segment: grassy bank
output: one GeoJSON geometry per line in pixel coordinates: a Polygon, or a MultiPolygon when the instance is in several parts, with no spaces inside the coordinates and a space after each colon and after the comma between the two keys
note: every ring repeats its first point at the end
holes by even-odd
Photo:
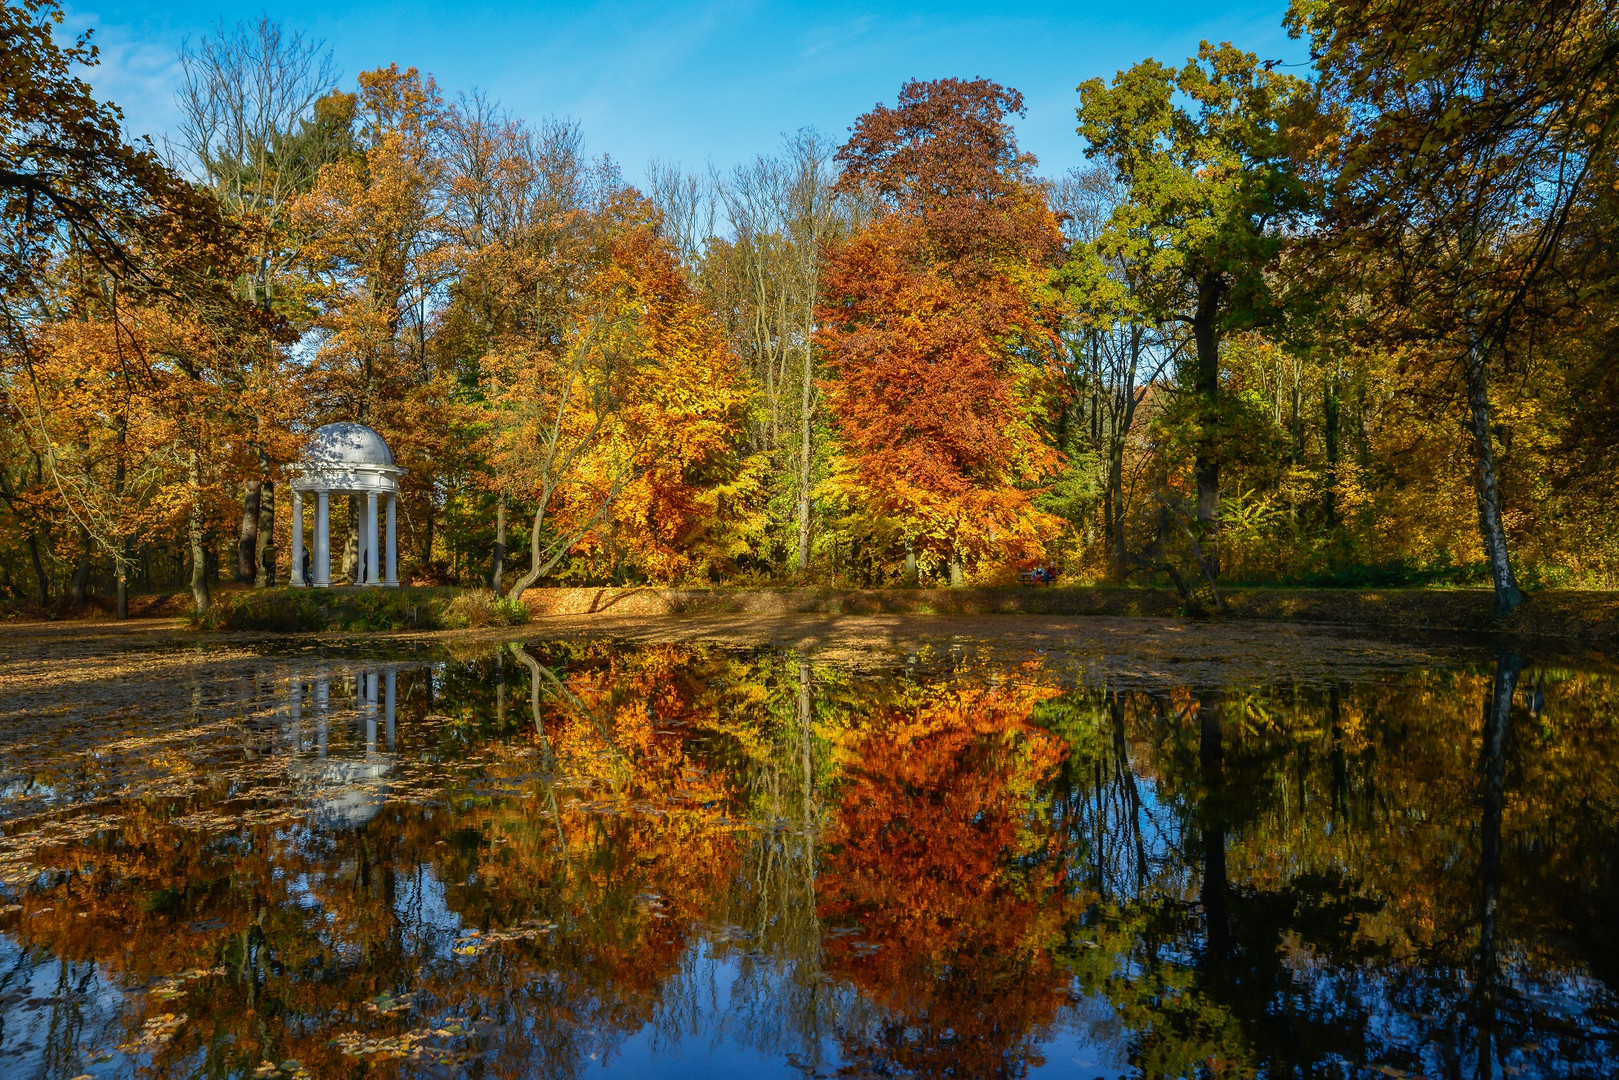
{"type": "Polygon", "coordinates": [[[489,591],[441,587],[294,589],[286,587],[235,592],[220,597],[205,616],[191,619],[195,629],[288,632],[440,630],[512,625],[527,621],[528,610],[520,605],[496,597],[489,591]]]}
{"type": "MultiPolygon", "coordinates": [[[[1178,617],[1187,614],[1177,594],[1167,589],[1096,587],[1048,588],[998,588],[858,590],[823,588],[676,589],[672,588],[586,588],[530,590],[524,600],[536,617],[578,615],[783,614],[1028,615],[1178,617]]],[[[1228,619],[1263,620],[1349,626],[1369,630],[1388,628],[1500,633],[1600,642],[1619,641],[1619,593],[1555,589],[1534,593],[1520,610],[1504,621],[1494,616],[1492,592],[1480,589],[1332,589],[1238,588],[1225,591],[1228,619]]]]}
{"type": "MultiPolygon", "coordinates": [[[[521,606],[497,599],[488,591],[446,587],[291,589],[254,590],[237,587],[220,590],[207,617],[189,619],[196,629],[282,633],[426,631],[513,625],[537,618],[601,615],[619,617],[701,615],[1002,615],[1183,617],[1188,613],[1175,593],[1167,589],[1100,587],[919,589],[864,590],[829,588],[546,588],[529,590],[521,606]]],[[[1500,633],[1619,647],[1619,591],[1545,590],[1531,594],[1525,605],[1505,621],[1493,616],[1493,595],[1485,589],[1295,588],[1236,587],[1225,590],[1226,620],[1261,620],[1350,627],[1367,632],[1418,630],[1500,633]]],[[[142,597],[130,607],[136,618],[183,616],[191,602],[188,593],[142,597]]],[[[47,617],[98,621],[111,617],[101,604],[70,611],[54,611],[47,617]]],[[[16,611],[16,616],[40,618],[38,614],[16,611]]]]}

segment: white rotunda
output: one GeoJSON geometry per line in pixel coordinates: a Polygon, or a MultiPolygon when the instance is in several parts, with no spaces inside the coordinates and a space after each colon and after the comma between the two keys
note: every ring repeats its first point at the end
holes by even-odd
{"type": "Polygon", "coordinates": [[[311,434],[304,457],[292,466],[292,586],[330,587],[332,581],[329,530],[331,495],[361,495],[360,543],[361,585],[397,586],[396,513],[398,482],[405,472],[396,466],[385,440],[374,430],[359,423],[341,422],[324,425],[311,434]],[[315,504],[311,574],[305,575],[303,495],[307,492],[315,494],[315,504]],[[379,558],[379,500],[385,506],[385,557],[379,558]]]}

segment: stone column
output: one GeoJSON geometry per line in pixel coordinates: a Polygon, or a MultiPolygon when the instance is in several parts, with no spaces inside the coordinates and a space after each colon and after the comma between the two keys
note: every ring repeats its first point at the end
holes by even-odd
{"type": "MultiPolygon", "coordinates": [[[[323,758],[327,756],[328,741],[329,709],[329,678],[323,674],[315,681],[313,698],[317,716],[317,752],[319,757],[323,758]]],[[[323,500],[326,493],[322,492],[323,500]]]]}
{"type": "Polygon", "coordinates": [[[302,706],[303,684],[299,678],[295,676],[290,682],[289,691],[289,706],[288,711],[290,735],[295,753],[302,750],[302,706]]]}
{"type": "Polygon", "coordinates": [[[303,587],[309,584],[305,579],[303,569],[303,561],[304,549],[302,493],[294,488],[291,494],[291,557],[292,565],[289,583],[294,587],[303,587]]]}
{"type": "Polygon", "coordinates": [[[386,506],[386,517],[385,540],[386,549],[384,586],[398,587],[397,572],[397,554],[396,493],[390,492],[387,497],[386,506]]]}
{"type": "Polygon", "coordinates": [[[396,669],[389,666],[384,675],[385,743],[387,751],[392,752],[394,748],[397,686],[396,669]]]}
{"type": "Polygon", "coordinates": [[[317,492],[317,498],[313,538],[314,546],[314,587],[330,587],[329,491],[322,489],[317,492]]]}
{"type": "Polygon", "coordinates": [[[370,672],[361,675],[363,690],[362,698],[365,721],[366,752],[369,757],[377,752],[378,725],[377,720],[378,676],[376,672],[370,672]]]}
{"type": "Polygon", "coordinates": [[[363,584],[372,585],[380,584],[381,579],[378,563],[379,544],[378,539],[378,493],[373,490],[366,494],[365,531],[364,543],[368,553],[366,561],[366,579],[363,584]]]}

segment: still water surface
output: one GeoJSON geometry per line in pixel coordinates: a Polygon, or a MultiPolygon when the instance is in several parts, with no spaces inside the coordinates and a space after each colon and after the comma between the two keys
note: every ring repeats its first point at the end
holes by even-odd
{"type": "Polygon", "coordinates": [[[1437,666],[1276,667],[1275,678],[1116,679],[1070,656],[953,650],[840,662],[793,650],[536,642],[392,656],[268,655],[216,666],[164,653],[0,712],[0,1077],[774,1077],[1619,1076],[1619,677],[1488,653],[1437,666]]]}

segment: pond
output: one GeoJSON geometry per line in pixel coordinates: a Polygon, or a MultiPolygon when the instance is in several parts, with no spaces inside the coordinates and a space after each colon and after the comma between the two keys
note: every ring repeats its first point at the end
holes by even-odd
{"type": "Polygon", "coordinates": [[[154,647],[48,669],[0,707],[0,1077],[774,1077],[1611,1076],[1619,1073],[1619,677],[1482,648],[1358,650],[1332,642],[1235,665],[1132,663],[1124,632],[1098,652],[944,642],[901,652],[560,640],[361,649],[154,647]]]}

